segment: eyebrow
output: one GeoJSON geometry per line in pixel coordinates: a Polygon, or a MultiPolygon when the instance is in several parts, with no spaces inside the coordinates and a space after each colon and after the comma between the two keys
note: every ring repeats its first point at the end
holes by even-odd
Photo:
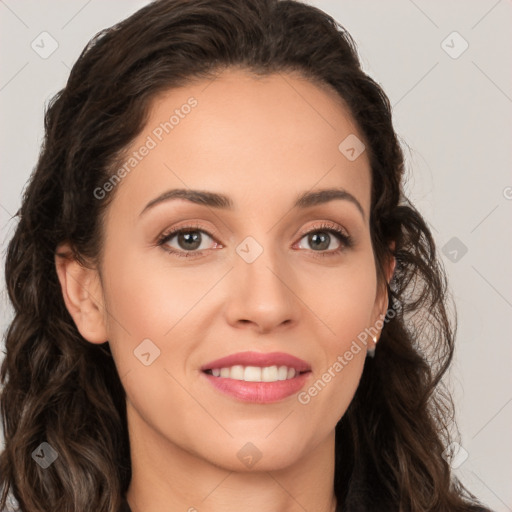
{"type": "MultiPolygon", "coordinates": [[[[231,210],[234,208],[234,204],[230,197],[223,194],[200,190],[182,189],[173,189],[165,192],[148,203],[139,215],[140,216],[157,205],[175,199],[183,199],[196,204],[203,205],[218,209],[231,210]]],[[[365,213],[359,201],[350,193],[344,189],[340,188],[328,188],[311,192],[307,191],[298,196],[293,204],[293,208],[303,209],[322,204],[335,200],[345,200],[350,202],[356,206],[365,220],[365,213]]]]}

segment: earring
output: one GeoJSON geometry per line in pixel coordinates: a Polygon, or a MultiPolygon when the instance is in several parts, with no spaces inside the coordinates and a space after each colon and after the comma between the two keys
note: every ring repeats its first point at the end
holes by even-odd
{"type": "MultiPolygon", "coordinates": [[[[367,357],[369,357],[374,358],[375,354],[375,346],[371,348],[367,350],[367,357]]],[[[372,337],[374,344],[376,346],[377,340],[376,336],[372,336],[372,337]]]]}

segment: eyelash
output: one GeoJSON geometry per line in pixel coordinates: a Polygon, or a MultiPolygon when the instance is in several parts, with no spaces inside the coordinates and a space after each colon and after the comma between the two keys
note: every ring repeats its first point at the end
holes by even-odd
{"type": "MultiPolygon", "coordinates": [[[[324,232],[335,235],[341,243],[339,248],[329,251],[312,251],[315,257],[322,257],[335,256],[346,250],[351,248],[354,244],[353,238],[335,225],[323,222],[320,226],[316,226],[312,229],[300,235],[299,241],[306,236],[313,233],[324,232]]],[[[201,256],[204,251],[182,251],[171,250],[165,247],[165,244],[169,242],[174,236],[184,232],[193,232],[198,231],[206,234],[213,239],[215,238],[199,224],[195,224],[182,227],[165,232],[158,238],[157,243],[163,250],[169,254],[179,257],[192,257],[201,256]]]]}

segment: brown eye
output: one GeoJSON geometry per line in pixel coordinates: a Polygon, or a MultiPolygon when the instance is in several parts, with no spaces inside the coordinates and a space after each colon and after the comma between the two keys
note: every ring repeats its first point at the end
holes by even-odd
{"type": "Polygon", "coordinates": [[[322,250],[320,251],[329,250],[333,250],[339,248],[339,241],[337,247],[332,247],[331,242],[335,241],[333,236],[326,231],[315,231],[308,234],[302,238],[306,238],[309,245],[313,250],[322,250]]]}
{"type": "Polygon", "coordinates": [[[168,235],[162,240],[161,245],[166,245],[177,251],[194,251],[208,249],[207,242],[209,238],[213,242],[212,237],[202,230],[181,229],[181,230],[175,232],[168,235]]]}

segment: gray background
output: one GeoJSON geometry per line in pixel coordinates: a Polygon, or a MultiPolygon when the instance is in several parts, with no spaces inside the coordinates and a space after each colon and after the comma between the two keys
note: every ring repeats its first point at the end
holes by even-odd
{"type": "MultiPolygon", "coordinates": [[[[313,0],[309,2],[332,14],[357,41],[364,69],[383,86],[392,103],[396,130],[405,144],[408,173],[406,192],[429,222],[442,255],[458,311],[459,323],[455,359],[447,382],[454,393],[462,445],[469,457],[454,471],[473,492],[497,512],[512,511],[512,438],[510,431],[512,414],[511,343],[512,292],[510,211],[512,207],[511,145],[512,109],[512,33],[511,26],[512,4],[510,0],[437,1],[415,0],[313,0]],[[450,36],[455,30],[462,38],[450,36]],[[470,46],[461,55],[465,42],[470,46]]],[[[15,226],[14,216],[20,204],[20,194],[35,164],[43,134],[43,110],[48,99],[65,85],[69,70],[88,40],[98,31],[122,19],[148,2],[140,0],[45,0],[0,0],[0,39],[1,43],[0,104],[2,115],[0,142],[1,166],[0,231],[3,264],[6,246],[15,226]],[[33,50],[30,43],[38,44],[40,53],[51,48],[50,38],[41,43],[41,33],[46,30],[59,46],[46,60],[33,50]]],[[[3,333],[12,314],[2,281],[0,326],[3,333]]]]}

